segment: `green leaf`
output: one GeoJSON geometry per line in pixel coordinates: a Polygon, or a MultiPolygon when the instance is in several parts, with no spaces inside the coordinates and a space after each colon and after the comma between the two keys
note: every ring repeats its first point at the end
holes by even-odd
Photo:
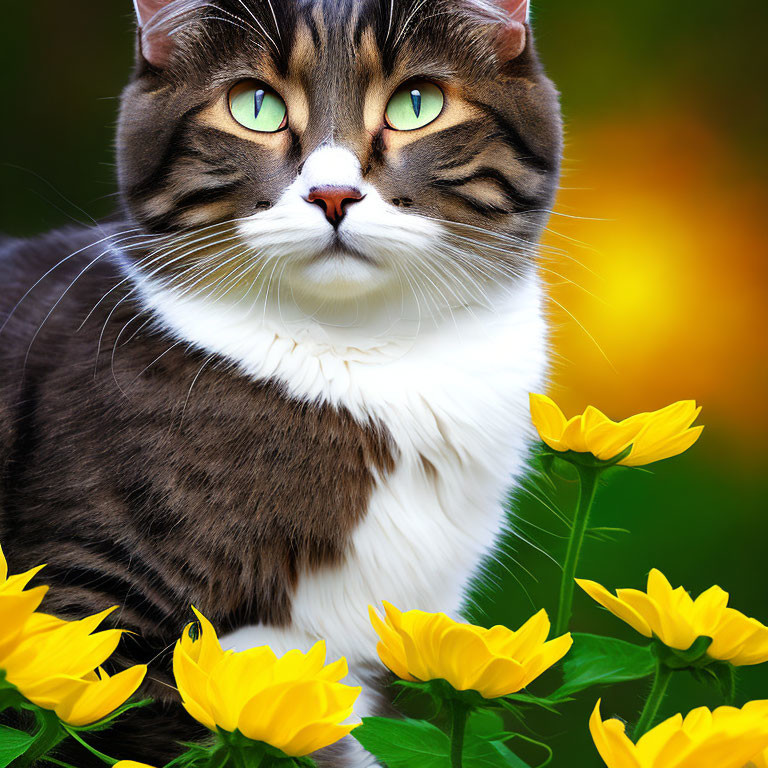
{"type": "Polygon", "coordinates": [[[519,708],[527,706],[537,706],[555,714],[558,713],[556,707],[561,701],[555,697],[543,698],[528,694],[522,694],[518,693],[509,695],[498,700],[507,709],[519,708]]]}
{"type": "Polygon", "coordinates": [[[12,707],[17,707],[25,701],[18,689],[6,679],[6,674],[4,670],[0,670],[0,712],[12,707]]]}
{"type": "Polygon", "coordinates": [[[448,736],[434,725],[424,721],[406,719],[400,720],[373,717],[363,719],[363,726],[354,730],[352,735],[365,749],[391,768],[450,768],[450,741],[448,736]]]}
{"type": "Polygon", "coordinates": [[[27,751],[34,741],[34,737],[24,732],[4,726],[0,726],[0,768],[4,768],[27,751]]]}
{"type": "MultiPolygon", "coordinates": [[[[365,718],[363,726],[353,731],[353,735],[365,749],[391,768],[450,768],[450,739],[444,732],[426,721],[410,720],[394,720],[383,718],[365,718]]],[[[493,730],[498,737],[504,728],[501,719],[496,713],[473,713],[465,741],[464,764],[469,768],[531,768],[499,740],[491,741],[481,732],[493,730]]]]}
{"type": "Polygon", "coordinates": [[[464,758],[464,765],[473,768],[529,768],[531,767],[516,755],[501,741],[487,741],[469,735],[465,743],[464,758]]]}
{"type": "Polygon", "coordinates": [[[486,740],[499,737],[504,731],[505,727],[503,719],[497,712],[489,709],[483,709],[470,713],[467,725],[467,733],[486,740]]]}
{"type": "Polygon", "coordinates": [[[10,708],[19,708],[23,702],[23,699],[17,691],[12,689],[0,689],[0,713],[10,708]]]}
{"type": "Polygon", "coordinates": [[[594,635],[574,633],[573,638],[574,644],[564,664],[564,683],[551,698],[561,700],[575,693],[596,685],[603,685],[640,679],[649,676],[654,671],[656,662],[650,646],[639,646],[616,639],[594,635]]]}
{"type": "Polygon", "coordinates": [[[295,765],[300,766],[304,768],[317,768],[317,763],[312,759],[308,757],[301,758],[294,758],[293,761],[295,765]]]}

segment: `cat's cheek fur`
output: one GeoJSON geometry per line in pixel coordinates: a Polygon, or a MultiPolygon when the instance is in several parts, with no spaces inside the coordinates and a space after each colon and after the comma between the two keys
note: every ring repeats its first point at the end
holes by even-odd
{"type": "Polygon", "coordinates": [[[309,647],[319,638],[327,640],[330,657],[347,656],[353,672],[376,663],[376,639],[367,616],[368,606],[387,600],[402,608],[459,614],[467,585],[492,551],[506,523],[503,500],[524,467],[531,435],[527,393],[541,389],[547,364],[546,326],[542,314],[542,291],[535,275],[517,285],[495,310],[465,315],[421,333],[400,350],[378,349],[372,338],[367,349],[341,348],[323,339],[319,328],[305,328],[300,337],[281,334],[278,323],[232,322],[232,317],[218,317],[221,307],[192,300],[178,304],[156,287],[143,284],[141,294],[167,331],[209,353],[228,358],[254,381],[267,378],[281,383],[291,398],[343,407],[362,423],[377,422],[390,434],[395,450],[395,470],[378,474],[365,515],[353,532],[340,564],[300,573],[293,598],[289,626],[283,627],[247,626],[224,638],[224,644],[239,649],[270,643],[277,651],[309,647]]]}

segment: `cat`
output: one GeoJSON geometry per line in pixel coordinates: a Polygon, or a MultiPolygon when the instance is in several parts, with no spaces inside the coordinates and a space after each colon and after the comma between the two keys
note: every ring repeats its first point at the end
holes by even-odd
{"type": "MultiPolygon", "coordinates": [[[[326,639],[330,657],[347,656],[353,680],[366,686],[356,714],[381,712],[384,669],[378,660],[367,607],[389,601],[401,608],[459,614],[470,580],[483,570],[505,525],[505,497],[523,472],[532,437],[526,397],[544,386],[548,358],[543,289],[537,272],[537,245],[558,185],[562,130],[558,96],[536,56],[526,1],[493,0],[135,0],[139,31],[135,74],[122,96],[117,141],[120,211],[95,228],[70,228],[27,241],[5,240],[0,254],[0,538],[16,571],[45,561],[46,611],[73,617],[119,604],[110,621],[135,632],[121,646],[121,663],[151,662],[147,692],[158,700],[154,709],[140,710],[99,742],[113,756],[160,764],[174,755],[175,741],[200,735],[174,698],[169,656],[194,604],[217,626],[225,646],[238,650],[268,643],[279,653],[326,639]]],[[[350,745],[320,758],[328,765],[365,765],[367,758],[350,745]]]]}

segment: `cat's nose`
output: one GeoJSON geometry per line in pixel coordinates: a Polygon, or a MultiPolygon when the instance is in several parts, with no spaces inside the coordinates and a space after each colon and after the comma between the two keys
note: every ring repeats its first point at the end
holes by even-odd
{"type": "Polygon", "coordinates": [[[363,200],[364,196],[359,189],[352,187],[325,186],[321,187],[313,187],[305,199],[309,203],[317,205],[323,209],[328,220],[334,227],[338,227],[350,206],[363,200]]]}

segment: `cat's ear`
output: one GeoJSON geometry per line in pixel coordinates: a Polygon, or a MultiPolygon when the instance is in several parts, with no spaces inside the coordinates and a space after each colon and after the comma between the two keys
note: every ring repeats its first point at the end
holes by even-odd
{"type": "Polygon", "coordinates": [[[483,19],[492,23],[496,29],[496,47],[501,59],[508,62],[516,58],[525,50],[527,39],[527,23],[529,18],[530,6],[529,0],[465,0],[469,5],[470,9],[476,13],[483,19]]]}
{"type": "Polygon", "coordinates": [[[171,0],[134,0],[134,4],[139,28],[140,51],[145,60],[154,67],[160,69],[164,68],[167,64],[172,51],[172,39],[164,30],[157,28],[155,22],[157,14],[171,2],[171,0]]]}
{"type": "Polygon", "coordinates": [[[502,12],[501,28],[498,34],[496,45],[499,55],[503,60],[510,61],[516,58],[524,51],[527,41],[527,23],[529,18],[530,8],[529,0],[496,0],[502,12]]]}

